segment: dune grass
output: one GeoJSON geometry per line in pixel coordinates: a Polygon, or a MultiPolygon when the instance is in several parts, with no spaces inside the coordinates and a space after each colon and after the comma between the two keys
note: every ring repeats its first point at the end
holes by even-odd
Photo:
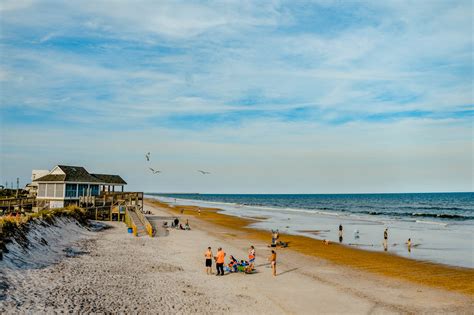
{"type": "Polygon", "coordinates": [[[40,220],[48,224],[53,224],[57,217],[68,217],[76,219],[80,224],[87,224],[87,212],[83,209],[76,206],[67,206],[69,207],[48,210],[44,210],[34,213],[18,216],[10,216],[8,215],[0,217],[0,242],[6,243],[10,237],[14,236],[23,235],[25,231],[27,231],[29,223],[36,220],[40,220]]]}

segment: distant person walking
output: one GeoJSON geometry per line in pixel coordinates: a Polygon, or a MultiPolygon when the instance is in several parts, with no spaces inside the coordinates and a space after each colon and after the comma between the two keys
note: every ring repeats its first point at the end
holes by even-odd
{"type": "Polygon", "coordinates": [[[223,251],[221,247],[219,247],[215,258],[216,262],[216,266],[217,272],[216,276],[222,275],[221,276],[225,275],[224,274],[224,270],[223,267],[225,260],[226,253],[223,251]]]}
{"type": "Polygon", "coordinates": [[[271,254],[269,258],[271,265],[272,270],[272,274],[275,278],[276,274],[276,253],[273,249],[271,252],[271,254]]]}
{"type": "Polygon", "coordinates": [[[384,243],[383,241],[384,250],[387,251],[388,247],[388,228],[385,228],[384,233],[384,243]]]}
{"type": "Polygon", "coordinates": [[[341,223],[339,226],[339,242],[341,243],[343,240],[343,227],[341,223]]]}
{"type": "Polygon", "coordinates": [[[211,248],[212,247],[208,247],[208,248],[204,255],[205,256],[205,260],[206,272],[208,275],[212,274],[212,260],[213,254],[211,248]]]}

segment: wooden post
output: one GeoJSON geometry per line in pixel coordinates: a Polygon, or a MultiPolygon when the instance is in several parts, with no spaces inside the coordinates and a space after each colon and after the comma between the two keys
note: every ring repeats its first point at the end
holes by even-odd
{"type": "Polygon", "coordinates": [[[95,220],[99,219],[98,218],[98,209],[96,206],[95,211],[95,220]]]}

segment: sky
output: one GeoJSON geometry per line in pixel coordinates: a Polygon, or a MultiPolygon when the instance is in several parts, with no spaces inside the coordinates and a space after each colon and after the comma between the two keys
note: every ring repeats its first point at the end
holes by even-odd
{"type": "Polygon", "coordinates": [[[250,193],[341,193],[473,191],[473,87],[473,2],[431,0],[407,1],[70,1],[0,0],[0,183],[16,181],[18,176],[22,186],[29,182],[32,169],[50,169],[59,164],[84,166],[89,172],[119,174],[128,182],[127,189],[149,192],[250,193]],[[163,171],[154,176],[147,167],[163,171]],[[144,156],[148,151],[152,155],[148,163],[144,156]],[[202,175],[196,170],[206,170],[212,174],[202,175]]]}

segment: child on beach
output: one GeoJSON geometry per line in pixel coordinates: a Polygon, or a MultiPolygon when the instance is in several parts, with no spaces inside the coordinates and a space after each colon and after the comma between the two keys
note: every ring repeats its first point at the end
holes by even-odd
{"type": "Polygon", "coordinates": [[[213,256],[212,252],[211,247],[208,247],[208,248],[204,255],[205,256],[205,260],[206,272],[208,275],[212,274],[212,258],[213,256]]]}
{"type": "Polygon", "coordinates": [[[255,249],[253,245],[250,247],[249,254],[249,266],[248,270],[252,271],[254,268],[255,261],[256,255],[255,249]]]}
{"type": "Polygon", "coordinates": [[[221,276],[225,275],[224,274],[224,270],[223,267],[225,259],[226,253],[221,249],[223,248],[219,247],[215,258],[216,262],[216,266],[217,272],[216,276],[222,275],[221,276]]]}
{"type": "Polygon", "coordinates": [[[385,228],[384,233],[384,241],[383,243],[384,251],[387,251],[388,247],[388,228],[385,228]]]}
{"type": "Polygon", "coordinates": [[[239,264],[237,259],[232,255],[230,257],[230,261],[228,265],[229,272],[237,272],[238,270],[238,266],[239,264]]]}
{"type": "Polygon", "coordinates": [[[269,259],[271,263],[272,270],[272,274],[275,278],[276,274],[276,253],[273,249],[269,258],[269,259]]]}

